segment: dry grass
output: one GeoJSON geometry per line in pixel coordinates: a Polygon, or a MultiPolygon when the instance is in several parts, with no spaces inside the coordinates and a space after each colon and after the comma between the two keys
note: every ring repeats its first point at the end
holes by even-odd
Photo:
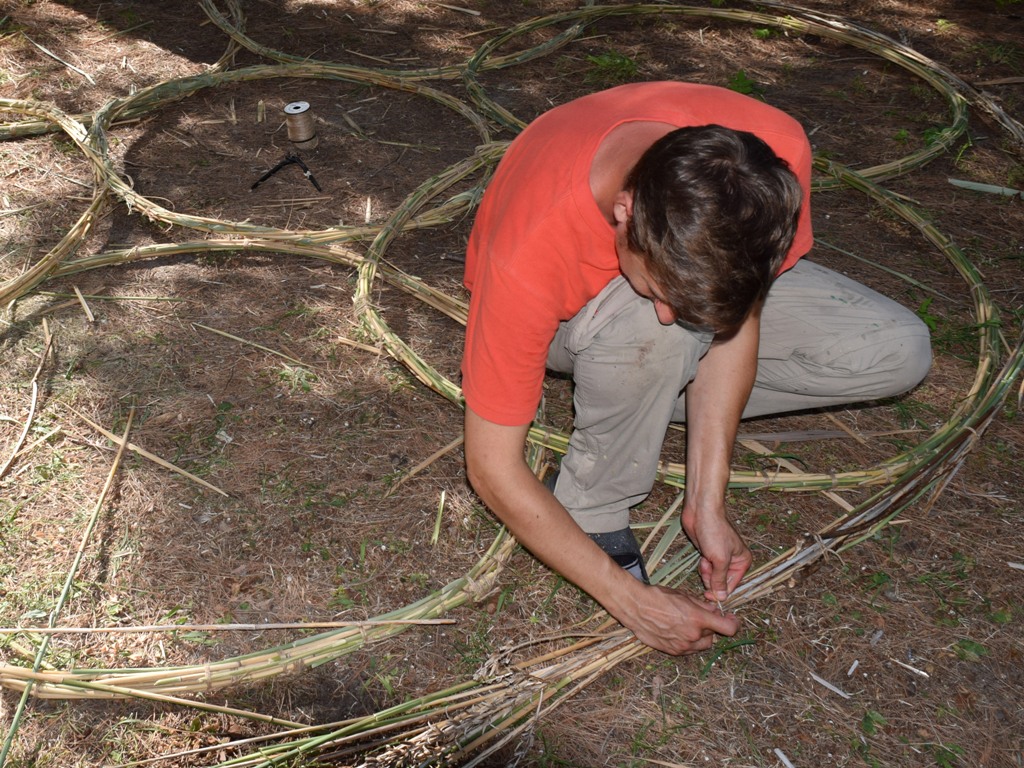
{"type": "MultiPolygon", "coordinates": [[[[275,673],[321,642],[320,666],[297,675],[196,698],[197,712],[157,702],[30,702],[15,732],[16,694],[2,693],[3,719],[14,735],[11,765],[121,764],[179,750],[215,749],[171,762],[210,765],[256,748],[230,742],[270,732],[266,720],[366,728],[416,697],[467,685],[486,701],[463,711],[446,698],[451,725],[415,733],[437,700],[393,727],[410,730],[405,748],[512,733],[487,764],[778,765],[783,754],[798,765],[1020,765],[1020,597],[1021,434],[1009,410],[976,442],[1007,387],[981,407],[1004,350],[996,328],[970,328],[1001,307],[1003,341],[1014,343],[1020,318],[1020,205],[946,188],[946,174],[1006,185],[1022,173],[1020,156],[997,123],[974,123],[968,134],[960,96],[941,77],[929,86],[866,53],[858,30],[845,27],[824,39],[790,29],[752,36],[763,20],[746,12],[706,10],[699,21],[653,9],[597,20],[583,40],[556,48],[563,24],[527,22],[493,58],[478,45],[527,18],[510,8],[474,15],[436,5],[352,3],[344,12],[296,2],[282,15],[248,13],[245,39],[304,61],[270,70],[238,51],[196,9],[172,17],[147,7],[65,6],[50,0],[20,7],[0,28],[4,97],[37,98],[83,118],[115,95],[140,92],[99,117],[110,147],[90,144],[69,119],[47,107],[9,106],[64,123],[79,146],[56,134],[1,143],[5,295],[21,297],[4,318],[0,437],[11,458],[1,503],[0,624],[42,623],[55,605],[117,449],[81,417],[121,433],[136,408],[129,440],[230,495],[219,494],[136,454],[124,454],[115,499],[103,505],[58,623],[85,626],[360,620],[397,611],[453,583],[456,626],[417,627],[391,639],[371,628],[300,642],[292,631],[55,636],[42,670],[146,668],[165,690],[174,665],[211,673],[223,659],[253,658],[275,673]],[[474,145],[497,134],[449,99],[452,92],[481,110],[527,120],[550,104],[594,88],[587,59],[613,48],[640,61],[642,75],[728,82],[740,68],[812,128],[821,153],[866,167],[894,160],[901,172],[940,158],[891,184],[915,204],[873,193],[884,205],[870,205],[850,190],[819,196],[818,238],[915,278],[906,283],[836,251],[818,254],[926,313],[936,322],[936,368],[924,386],[907,398],[866,408],[761,421],[743,429],[794,464],[809,493],[736,492],[733,509],[762,564],[834,522],[841,507],[820,494],[832,477],[880,481],[899,518],[850,550],[824,555],[745,607],[743,635],[696,659],[655,658],[606,627],[608,651],[566,653],[562,632],[594,631],[591,602],[519,551],[492,580],[465,592],[460,581],[492,543],[497,528],[465,486],[456,442],[462,422],[453,383],[460,351],[458,284],[469,194],[501,146],[473,157],[474,145]],[[257,102],[276,105],[314,93],[324,138],[313,168],[326,190],[317,198],[299,175],[276,175],[255,198],[247,186],[285,151],[278,125],[255,123],[257,102]],[[900,484],[874,468],[896,455],[945,493],[896,497],[900,484]],[[446,82],[475,50],[482,50],[479,92],[446,82]],[[501,700],[526,718],[524,732],[495,729],[501,700]],[[471,682],[487,661],[523,665],[533,683],[502,666],[471,682]],[[954,126],[936,146],[916,134],[946,122],[954,126]],[[48,259],[63,276],[37,289],[48,259]],[[517,54],[548,40],[534,61],[517,54]],[[397,232],[406,219],[431,228],[397,232]],[[104,199],[108,187],[132,206],[104,199]],[[343,61],[346,81],[330,78],[343,61]]],[[[872,2],[861,19],[904,37],[971,81],[1014,74],[1013,18],[991,21],[928,6],[912,11],[872,2]]],[[[737,449],[737,486],[783,485],[776,461],[737,449]]],[[[29,668],[42,643],[38,633],[2,640],[7,663],[29,668]]],[[[551,382],[549,423],[569,425],[564,382],[551,382]]],[[[637,516],[653,525],[676,495],[662,486],[637,516]]],[[[871,510],[870,490],[849,487],[840,499],[871,510]]],[[[543,3],[528,15],[570,10],[564,3],[543,3]]],[[[1009,93],[1002,106],[1019,115],[1019,98],[1009,93]]]]}

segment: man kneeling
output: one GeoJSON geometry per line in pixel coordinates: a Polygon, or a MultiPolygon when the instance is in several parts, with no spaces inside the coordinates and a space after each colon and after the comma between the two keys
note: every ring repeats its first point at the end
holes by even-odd
{"type": "Polygon", "coordinates": [[[717,609],[751,566],[752,555],[726,514],[725,499],[732,448],[741,418],[881,398],[905,391],[921,381],[931,364],[928,330],[912,312],[831,270],[800,260],[813,245],[809,210],[810,146],[798,122],[770,106],[725,89],[682,83],[646,83],[624,86],[578,99],[542,115],[511,144],[481,202],[467,250],[465,281],[472,294],[462,371],[466,403],[465,444],[468,478],[480,497],[534,555],[589,593],[644,643],[674,655],[703,650],[720,634],[735,634],[739,622],[717,609]],[[686,494],[681,523],[700,554],[704,599],[650,584],[629,524],[629,509],[650,494],[667,425],[674,420],[687,422],[686,494]],[[546,368],[573,375],[574,427],[556,482],[549,490],[534,477],[522,458],[526,435],[539,403],[546,368]]]}

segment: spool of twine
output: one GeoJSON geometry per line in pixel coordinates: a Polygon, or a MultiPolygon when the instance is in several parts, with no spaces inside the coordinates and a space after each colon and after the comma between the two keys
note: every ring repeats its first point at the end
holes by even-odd
{"type": "Polygon", "coordinates": [[[287,131],[289,140],[299,149],[313,149],[319,144],[309,103],[304,101],[298,101],[287,104],[284,108],[286,119],[287,131]]]}

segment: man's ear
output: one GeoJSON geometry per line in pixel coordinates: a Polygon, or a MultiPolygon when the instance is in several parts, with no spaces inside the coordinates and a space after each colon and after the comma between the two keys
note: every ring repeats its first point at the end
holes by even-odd
{"type": "Polygon", "coordinates": [[[633,195],[631,191],[622,190],[616,193],[613,203],[613,216],[616,224],[626,224],[632,216],[633,210],[633,195]]]}

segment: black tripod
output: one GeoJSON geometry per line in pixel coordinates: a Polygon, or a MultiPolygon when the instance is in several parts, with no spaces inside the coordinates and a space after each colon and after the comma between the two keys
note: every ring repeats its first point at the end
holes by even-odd
{"type": "Polygon", "coordinates": [[[283,160],[268,171],[254,183],[250,189],[252,191],[263,182],[285,167],[292,164],[297,164],[302,170],[303,174],[318,191],[323,192],[321,187],[304,161],[297,154],[288,153],[283,160]]]}

